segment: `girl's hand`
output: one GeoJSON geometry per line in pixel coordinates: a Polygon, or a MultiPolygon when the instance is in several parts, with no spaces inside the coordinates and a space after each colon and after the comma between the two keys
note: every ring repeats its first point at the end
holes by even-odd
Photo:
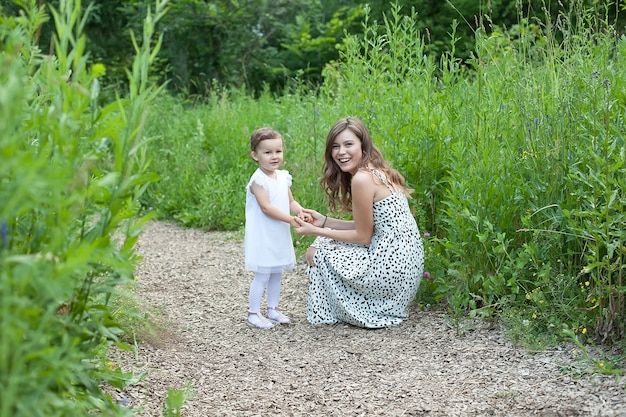
{"type": "Polygon", "coordinates": [[[308,209],[303,208],[301,211],[310,216],[311,220],[309,223],[317,227],[321,227],[324,223],[324,222],[326,218],[327,217],[314,210],[308,209]]]}
{"type": "Polygon", "coordinates": [[[304,209],[302,209],[298,214],[298,218],[302,219],[303,220],[308,223],[312,223],[313,221],[313,219],[311,215],[304,209]]]}
{"type": "Polygon", "coordinates": [[[296,229],[301,226],[300,225],[296,220],[300,220],[299,219],[298,217],[292,217],[290,224],[291,227],[295,229],[296,229]]]}

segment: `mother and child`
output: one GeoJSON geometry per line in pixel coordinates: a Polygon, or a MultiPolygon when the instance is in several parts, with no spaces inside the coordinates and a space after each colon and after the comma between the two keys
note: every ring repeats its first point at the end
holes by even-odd
{"type": "Polygon", "coordinates": [[[408,308],[415,296],[423,274],[424,252],[419,230],[407,201],[412,190],[408,189],[403,176],[391,166],[374,143],[364,123],[356,116],[339,119],[330,130],[326,142],[324,167],[320,183],[328,199],[330,210],[350,213],[352,220],[335,219],[303,207],[294,199],[291,189],[292,178],[288,171],[279,169],[283,161],[284,144],[282,136],[270,127],[255,130],[250,139],[251,156],[259,165],[247,186],[245,238],[245,269],[255,273],[249,295],[248,326],[266,330],[277,324],[289,324],[291,320],[279,308],[282,273],[294,269],[296,261],[290,226],[300,235],[312,235],[317,237],[306,252],[307,272],[310,279],[307,302],[307,320],[313,324],[331,324],[341,322],[365,328],[382,328],[397,325],[408,318],[408,308]],[[266,291],[267,315],[261,313],[261,301],[266,291]]]}

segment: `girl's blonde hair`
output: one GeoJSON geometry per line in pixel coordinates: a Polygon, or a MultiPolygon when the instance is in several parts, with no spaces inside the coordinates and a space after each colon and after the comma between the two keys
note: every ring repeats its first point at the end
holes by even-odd
{"type": "Polygon", "coordinates": [[[262,127],[255,130],[252,134],[250,138],[250,151],[254,152],[258,146],[260,142],[264,140],[273,139],[279,139],[283,140],[282,135],[275,130],[269,127],[262,127]]]}

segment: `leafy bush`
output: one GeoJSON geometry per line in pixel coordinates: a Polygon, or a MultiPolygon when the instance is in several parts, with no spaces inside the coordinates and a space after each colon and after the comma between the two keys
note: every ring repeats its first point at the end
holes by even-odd
{"type": "Polygon", "coordinates": [[[85,20],[79,1],[61,0],[58,9],[50,9],[57,31],[54,40],[55,56],[43,56],[34,45],[37,28],[49,17],[34,1],[18,2],[25,8],[21,17],[0,20],[0,148],[2,159],[0,166],[0,225],[0,416],[37,416],[126,415],[128,411],[114,403],[99,387],[104,381],[121,388],[129,377],[106,361],[106,348],[116,342],[119,330],[108,304],[119,285],[132,280],[136,255],[133,248],[146,217],[140,217],[138,200],[148,184],[157,178],[149,171],[143,148],[142,129],[146,107],[159,91],[147,83],[147,71],[154,52],[151,48],[154,23],[164,12],[165,2],[157,2],[156,14],[147,18],[142,41],[136,45],[137,56],[129,73],[130,89],[128,97],[103,106],[99,101],[99,78],[106,69],[102,64],[87,65],[88,57],[84,55],[85,38],[81,35],[85,20]]]}

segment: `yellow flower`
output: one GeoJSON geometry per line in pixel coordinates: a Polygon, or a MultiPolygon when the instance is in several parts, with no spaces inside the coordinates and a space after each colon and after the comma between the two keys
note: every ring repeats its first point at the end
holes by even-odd
{"type": "Polygon", "coordinates": [[[600,367],[604,367],[606,365],[602,362],[600,362],[599,365],[600,367]]]}
{"type": "Polygon", "coordinates": [[[534,312],[532,315],[533,320],[534,319],[538,318],[537,317],[537,316],[534,312]]]}
{"type": "Polygon", "coordinates": [[[589,280],[588,282],[587,280],[585,283],[585,286],[589,286],[590,284],[589,280]]]}
{"type": "Polygon", "coordinates": [[[100,63],[96,63],[92,65],[91,70],[93,76],[97,78],[105,74],[106,72],[106,68],[104,64],[100,63]]]}
{"type": "Polygon", "coordinates": [[[583,328],[581,332],[582,334],[586,334],[587,330],[586,328],[583,328]]]}

